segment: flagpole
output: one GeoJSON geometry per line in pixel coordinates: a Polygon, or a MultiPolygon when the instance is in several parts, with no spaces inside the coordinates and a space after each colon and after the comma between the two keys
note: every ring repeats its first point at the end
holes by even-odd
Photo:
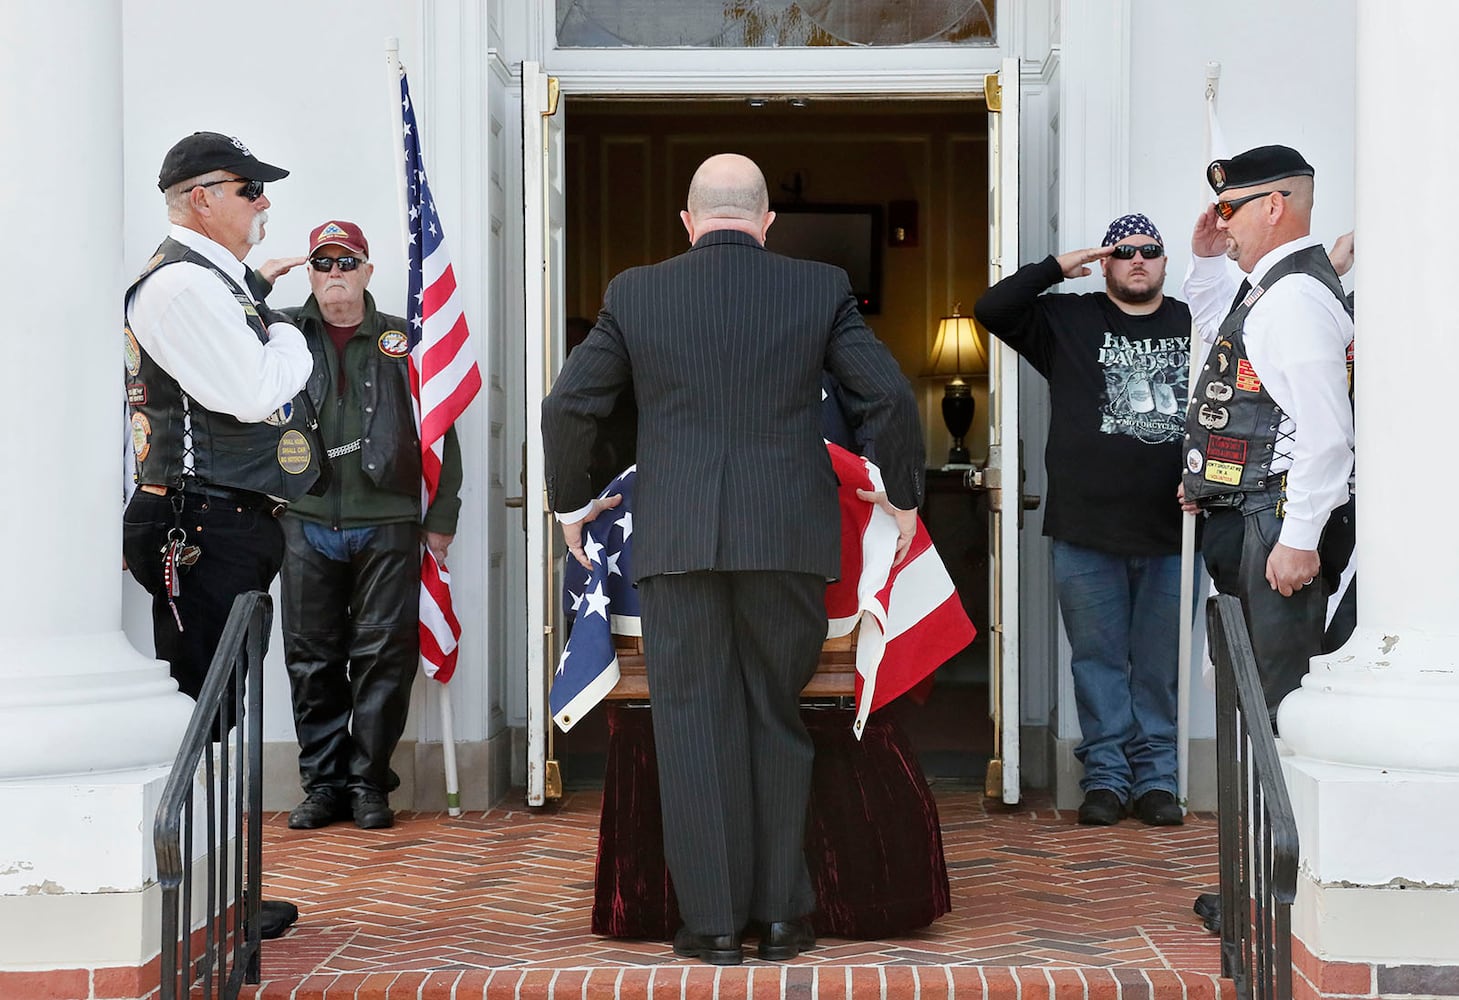
{"type": "MultiPolygon", "coordinates": [[[[386,37],[385,44],[388,94],[392,115],[392,145],[398,196],[402,246],[405,256],[409,255],[408,197],[402,143],[404,128],[403,108],[400,97],[400,82],[403,72],[399,58],[398,38],[386,37]]],[[[453,709],[449,682],[438,685],[438,702],[441,718],[444,776],[448,816],[461,817],[459,781],[454,741],[453,709]]],[[[420,416],[417,411],[416,416],[418,425],[420,416]]]]}
{"type": "Polygon", "coordinates": [[[409,253],[408,200],[404,158],[401,150],[404,122],[400,96],[400,81],[403,71],[399,58],[398,38],[388,37],[385,42],[387,74],[387,88],[392,115],[392,143],[395,177],[396,175],[402,247],[404,253],[409,253]]]}
{"type": "MultiPolygon", "coordinates": [[[[1180,802],[1188,812],[1189,786],[1191,672],[1193,637],[1193,614],[1195,575],[1195,550],[1194,546],[1196,515],[1183,515],[1181,562],[1180,602],[1180,627],[1178,651],[1178,696],[1177,711],[1178,789],[1180,802]]],[[[1221,63],[1209,60],[1205,68],[1203,166],[1212,159],[1211,110],[1215,107],[1221,72],[1221,63]]],[[[1193,319],[1189,345],[1188,394],[1197,383],[1203,343],[1199,331],[1193,319]]],[[[1203,186],[1201,201],[1203,207],[1206,200],[1203,186]]]]}

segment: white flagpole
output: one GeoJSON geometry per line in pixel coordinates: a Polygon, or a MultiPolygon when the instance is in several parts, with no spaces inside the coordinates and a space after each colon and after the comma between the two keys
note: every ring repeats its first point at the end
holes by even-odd
{"type": "MultiPolygon", "coordinates": [[[[400,64],[398,38],[388,37],[385,42],[387,77],[387,88],[392,115],[392,145],[398,196],[402,246],[407,257],[409,252],[408,199],[402,143],[404,127],[403,112],[399,89],[403,70],[400,64]]],[[[444,775],[448,814],[453,817],[461,817],[459,782],[454,742],[453,711],[449,683],[437,685],[441,720],[444,775]]],[[[416,416],[419,425],[419,412],[416,416]]]]}
{"type": "Polygon", "coordinates": [[[397,37],[388,37],[385,42],[387,77],[387,89],[392,115],[392,145],[401,227],[402,247],[408,255],[409,235],[407,216],[408,208],[408,199],[402,143],[404,127],[403,112],[400,96],[400,81],[403,71],[399,58],[397,37]]]}
{"type": "MultiPolygon", "coordinates": [[[[1195,573],[1195,514],[1183,516],[1180,595],[1180,627],[1178,651],[1178,703],[1177,707],[1178,755],[1178,797],[1188,812],[1189,789],[1190,713],[1193,616],[1195,573]]],[[[1220,62],[1211,61],[1206,64],[1204,98],[1204,131],[1203,166],[1212,159],[1212,139],[1210,125],[1218,94],[1221,66],[1220,62]]],[[[1193,320],[1191,332],[1188,377],[1188,394],[1195,388],[1200,368],[1203,342],[1193,320]]],[[[1204,175],[1202,175],[1201,206],[1205,206],[1204,175]]]]}

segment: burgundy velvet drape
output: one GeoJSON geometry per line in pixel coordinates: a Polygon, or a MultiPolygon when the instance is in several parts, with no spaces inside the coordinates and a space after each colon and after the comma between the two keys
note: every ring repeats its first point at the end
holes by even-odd
{"type": "MultiPolygon", "coordinates": [[[[862,741],[852,735],[852,710],[808,708],[802,712],[817,749],[805,852],[819,902],[813,921],[819,936],[881,939],[923,927],[950,910],[950,892],[936,805],[915,756],[898,726],[880,714],[870,716],[862,741]]],[[[669,940],[680,925],[672,884],[664,863],[658,780],[649,709],[608,704],[609,735],[591,927],[594,933],[617,937],[669,940]]]]}

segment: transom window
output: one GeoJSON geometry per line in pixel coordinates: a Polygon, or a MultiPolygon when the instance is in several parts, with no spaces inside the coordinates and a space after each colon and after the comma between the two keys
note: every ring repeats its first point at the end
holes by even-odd
{"type": "Polygon", "coordinates": [[[927,45],[931,44],[994,45],[994,0],[556,0],[558,47],[717,47],[724,48],[927,45]]]}

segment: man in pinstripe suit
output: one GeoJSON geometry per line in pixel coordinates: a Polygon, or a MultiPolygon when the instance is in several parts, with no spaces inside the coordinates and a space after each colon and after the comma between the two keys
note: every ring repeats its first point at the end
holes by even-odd
{"type": "Polygon", "coordinates": [[[807,916],[817,905],[802,850],[814,748],[799,715],[799,694],[814,672],[825,633],[824,583],[839,574],[840,531],[836,481],[821,435],[821,374],[828,370],[840,382],[849,416],[885,478],[885,493],[862,495],[892,508],[900,527],[899,561],[913,536],[924,468],[922,436],[912,391],[892,356],[864,324],[842,269],[767,253],[762,243],[773,219],[761,170],[745,157],[725,153],[705,160],[693,177],[683,218],[693,248],[669,261],[624,271],[609,284],[596,326],[567,360],[542,408],[547,488],[572,556],[586,566],[581,526],[620,498],[594,499],[587,473],[594,436],[621,390],[632,385],[639,411],[637,484],[632,528],[660,781],[666,858],[685,925],[675,937],[674,952],[718,965],[739,964],[744,929],[758,933],[761,959],[789,960],[815,944],[807,916]]]}

